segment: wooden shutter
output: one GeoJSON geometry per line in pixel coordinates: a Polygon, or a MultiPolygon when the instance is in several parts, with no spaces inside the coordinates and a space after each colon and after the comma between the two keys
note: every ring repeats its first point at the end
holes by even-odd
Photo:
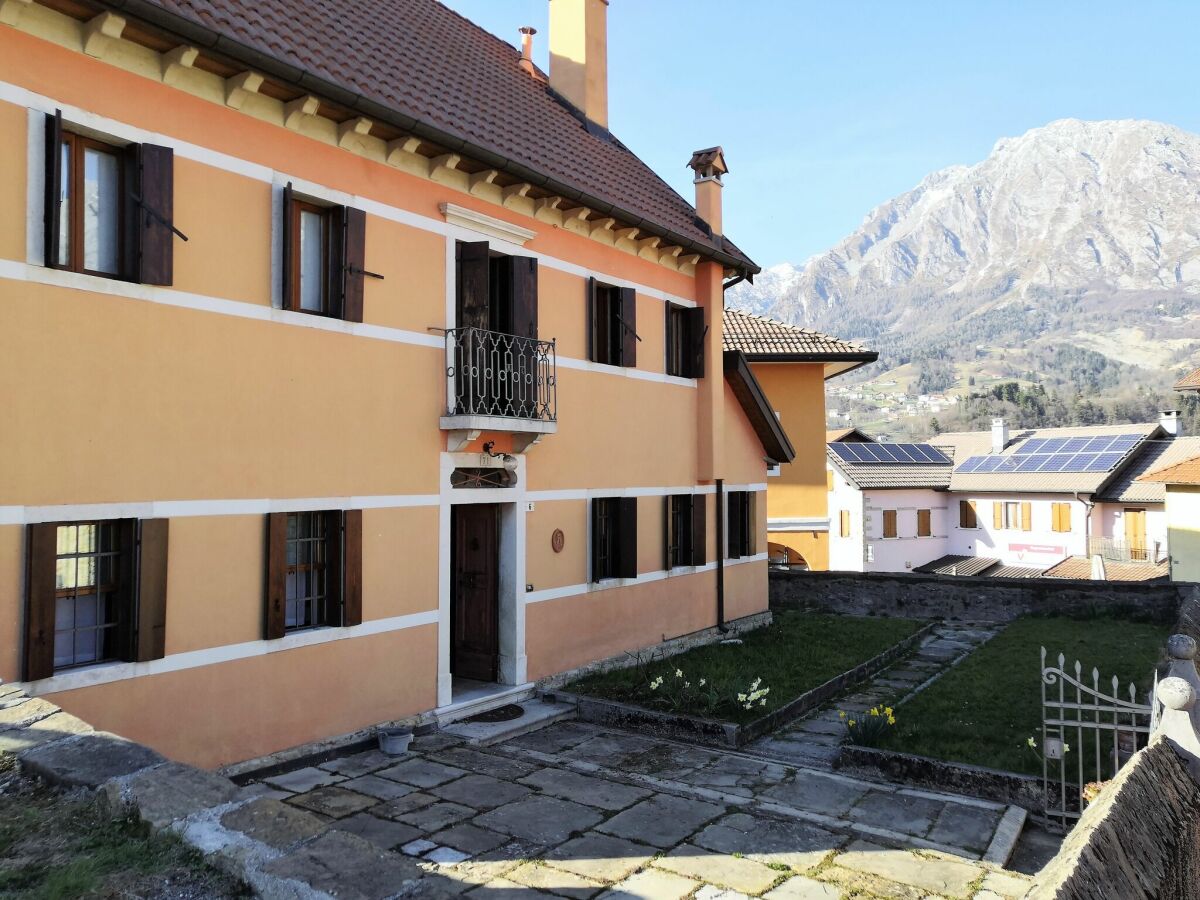
{"type": "Polygon", "coordinates": [[[361,624],[363,620],[362,599],[362,510],[354,509],[343,512],[343,571],[342,626],[353,626],[361,624]]]}
{"type": "Polygon", "coordinates": [[[850,514],[848,510],[840,510],[840,536],[847,539],[850,535],[850,514]]]}
{"type": "Polygon", "coordinates": [[[706,543],[707,497],[703,494],[692,494],[692,542],[691,565],[696,566],[702,566],[706,564],[706,543]]]}
{"type": "Polygon", "coordinates": [[[510,258],[510,269],[512,281],[512,334],[534,339],[538,338],[538,263],[536,258],[517,256],[510,258]]]}
{"type": "Polygon", "coordinates": [[[488,242],[458,242],[457,247],[457,290],[458,320],[456,324],[458,328],[471,327],[490,331],[490,256],[488,242]]]}
{"type": "Polygon", "coordinates": [[[683,377],[703,378],[705,374],[705,310],[702,306],[683,310],[683,319],[686,324],[684,339],[683,377]]]}
{"type": "Polygon", "coordinates": [[[136,190],[142,202],[136,207],[134,244],[136,256],[135,278],[139,283],[171,286],[173,278],[173,250],[175,235],[168,223],[173,222],[173,152],[171,148],[150,144],[143,144],[136,147],[137,182],[136,190]]]}
{"type": "Polygon", "coordinates": [[[917,536],[922,537],[926,537],[931,535],[931,511],[928,509],[919,509],[917,512],[917,536]]]}
{"type": "Polygon", "coordinates": [[[272,513],[267,515],[266,560],[266,578],[264,620],[264,639],[271,640],[284,637],[286,627],[286,591],[287,513],[272,513]]]}
{"type": "Polygon", "coordinates": [[[600,532],[600,516],[602,504],[607,501],[601,499],[592,499],[590,508],[591,528],[591,582],[599,582],[607,573],[601,571],[600,562],[601,551],[600,532]]]}
{"type": "Polygon", "coordinates": [[[616,577],[633,578],[637,577],[637,558],[638,554],[637,531],[637,497],[624,497],[617,500],[617,566],[616,577]]]}
{"type": "Polygon", "coordinates": [[[967,501],[969,513],[970,528],[978,528],[978,510],[976,501],[972,500],[967,501]]]}
{"type": "Polygon", "coordinates": [[[1000,530],[1004,528],[1004,517],[1003,504],[998,501],[993,501],[993,522],[995,530],[1000,530]]]}
{"type": "Polygon", "coordinates": [[[294,198],[292,185],[289,181],[283,189],[282,202],[281,244],[281,308],[286,309],[293,308],[294,274],[293,269],[296,256],[300,249],[294,245],[296,240],[296,231],[293,226],[294,211],[294,198]]]}
{"type": "Polygon", "coordinates": [[[664,570],[669,572],[672,566],[671,541],[672,507],[674,498],[670,495],[665,495],[663,499],[663,526],[662,530],[663,540],[663,566],[664,570]]]}
{"type": "Polygon", "coordinates": [[[622,321],[619,325],[621,336],[621,356],[620,365],[627,367],[636,367],[637,342],[636,327],[636,291],[632,288],[623,287],[619,289],[619,314],[622,321]]]}
{"type": "Polygon", "coordinates": [[[600,333],[597,318],[598,314],[597,291],[597,283],[595,277],[588,277],[586,291],[586,309],[585,313],[587,358],[591,361],[597,361],[597,338],[600,333]]]}
{"type": "Polygon", "coordinates": [[[169,519],[144,519],[139,526],[137,621],[135,655],[136,661],[143,662],[163,658],[165,654],[165,641],[168,587],[169,519]]]}
{"type": "Polygon", "coordinates": [[[365,241],[366,215],[363,210],[352,207],[339,207],[332,211],[331,234],[334,247],[330,257],[338,262],[332,268],[337,290],[330,295],[337,302],[333,309],[340,310],[341,319],[351,322],[363,322],[365,267],[365,241]]]}
{"type": "Polygon", "coordinates": [[[834,489],[834,475],[832,469],[826,469],[826,484],[827,492],[832,492],[834,489]]]}
{"type": "Polygon", "coordinates": [[[1024,531],[1032,531],[1032,511],[1030,502],[1022,502],[1020,506],[1021,529],[1024,531]]]}
{"type": "Polygon", "coordinates": [[[27,526],[26,595],[23,680],[32,681],[49,677],[54,673],[54,657],[56,586],[57,524],[45,523],[27,526]]]}
{"type": "MultiPolygon", "coordinates": [[[[46,266],[57,265],[57,251],[60,239],[60,221],[63,171],[61,163],[62,157],[62,110],[56,110],[54,114],[45,114],[45,146],[44,150],[45,166],[44,199],[44,262],[46,266]]],[[[53,649],[51,645],[51,668],[53,663],[53,649]]]]}
{"type": "Polygon", "coordinates": [[[751,556],[755,555],[757,551],[757,538],[758,534],[757,517],[757,492],[747,490],[743,495],[744,499],[742,513],[744,522],[743,527],[743,543],[744,555],[751,556]]]}
{"type": "Polygon", "coordinates": [[[897,527],[897,510],[883,510],[883,538],[896,538],[898,534],[897,527]]]}
{"type": "Polygon", "coordinates": [[[137,602],[137,568],[138,523],[137,519],[122,519],[115,523],[120,551],[117,563],[116,592],[116,623],[113,633],[114,644],[112,654],[117,659],[128,662],[134,661],[136,656],[137,602]]]}
{"type": "Polygon", "coordinates": [[[740,557],[743,543],[743,537],[741,532],[743,525],[742,509],[744,502],[744,493],[739,491],[732,491],[727,494],[727,548],[726,557],[735,559],[740,557]]]}

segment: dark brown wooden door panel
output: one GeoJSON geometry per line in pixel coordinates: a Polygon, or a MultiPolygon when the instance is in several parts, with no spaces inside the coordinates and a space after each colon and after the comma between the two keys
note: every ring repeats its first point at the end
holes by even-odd
{"type": "Polygon", "coordinates": [[[499,508],[491,504],[464,504],[452,506],[451,601],[451,672],[456,676],[483,681],[495,681],[498,675],[499,623],[499,508]]]}

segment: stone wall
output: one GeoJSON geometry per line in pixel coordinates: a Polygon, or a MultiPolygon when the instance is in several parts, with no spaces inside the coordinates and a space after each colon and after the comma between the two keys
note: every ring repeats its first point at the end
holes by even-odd
{"type": "Polygon", "coordinates": [[[1165,582],[1108,582],[1066,579],[1033,579],[944,576],[903,573],[873,573],[774,571],[770,573],[770,602],[773,609],[809,609],[845,614],[975,621],[1009,621],[1023,614],[1038,613],[1084,616],[1100,613],[1119,614],[1134,619],[1173,625],[1184,610],[1192,610],[1194,629],[1185,629],[1200,636],[1200,585],[1165,582]]]}
{"type": "Polygon", "coordinates": [[[1192,900],[1200,896],[1200,785],[1189,773],[1186,763],[1166,740],[1159,739],[1135,755],[1101,793],[1068,836],[1057,856],[1040,874],[1033,890],[1027,896],[1032,900],[1192,900]]]}

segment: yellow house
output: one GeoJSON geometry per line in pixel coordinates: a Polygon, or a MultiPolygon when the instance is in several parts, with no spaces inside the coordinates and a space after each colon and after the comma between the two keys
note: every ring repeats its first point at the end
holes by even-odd
{"type": "MultiPolygon", "coordinates": [[[[0,368],[6,418],[0,444],[0,674],[90,722],[197,765],[219,765],[433,710],[449,718],[520,693],[545,676],[766,611],[767,463],[789,463],[793,451],[749,363],[723,343],[723,288],[759,270],[722,232],[723,152],[715,147],[693,153],[696,205],[678,196],[607,130],[605,0],[552,0],[549,74],[520,51],[431,0],[406,0],[373,19],[349,3],[293,16],[294,5],[213,0],[202,15],[171,0],[141,0],[98,12],[90,3],[3,1],[0,8],[0,368]]],[[[821,441],[820,363],[803,383],[813,414],[793,427],[821,441]]]]}
{"type": "Polygon", "coordinates": [[[877,360],[878,354],[859,345],[804,328],[788,325],[776,320],[731,309],[725,309],[724,347],[745,353],[757,378],[773,401],[775,413],[795,445],[796,458],[791,464],[772,467],[768,481],[768,513],[769,551],[774,559],[786,558],[793,565],[802,564],[815,571],[829,570],[829,527],[828,494],[830,486],[826,462],[825,402],[824,381],[877,360]]]}
{"type": "Polygon", "coordinates": [[[1200,456],[1166,468],[1158,469],[1140,477],[1139,481],[1164,483],[1166,488],[1165,508],[1170,552],[1170,572],[1172,581],[1200,582],[1200,456]]]}

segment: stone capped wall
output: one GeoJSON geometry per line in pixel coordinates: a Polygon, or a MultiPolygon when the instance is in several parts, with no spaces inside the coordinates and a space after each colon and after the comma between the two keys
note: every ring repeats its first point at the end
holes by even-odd
{"type": "Polygon", "coordinates": [[[1028,900],[1193,900],[1200,897],[1200,785],[1191,776],[1184,761],[1166,740],[1157,740],[1133,757],[1087,809],[1053,861],[1041,872],[1028,900]]]}
{"type": "Polygon", "coordinates": [[[1165,582],[1108,582],[1084,580],[957,577],[903,573],[877,573],[774,571],[770,572],[770,605],[777,609],[811,609],[844,614],[1003,622],[1031,613],[1084,616],[1099,613],[1112,613],[1165,624],[1174,624],[1182,611],[1194,609],[1200,638],[1200,585],[1165,582]]]}

